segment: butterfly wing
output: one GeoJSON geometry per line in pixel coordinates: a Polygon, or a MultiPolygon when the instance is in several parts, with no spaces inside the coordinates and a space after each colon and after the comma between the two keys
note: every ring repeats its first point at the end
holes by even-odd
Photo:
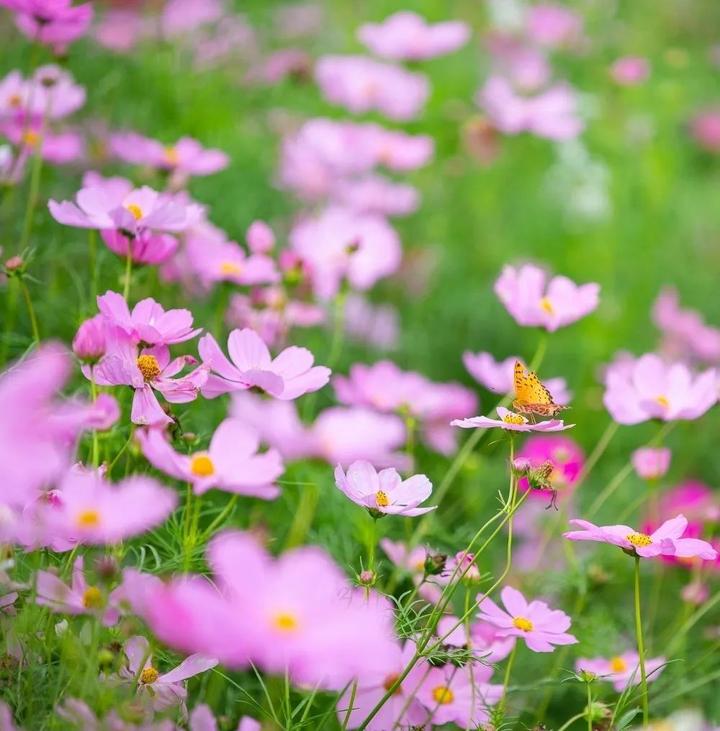
{"type": "Polygon", "coordinates": [[[563,408],[555,404],[551,394],[542,383],[535,373],[525,368],[522,363],[516,361],[514,368],[514,382],[515,398],[513,405],[517,411],[524,413],[533,413],[545,416],[552,416],[563,408]]]}

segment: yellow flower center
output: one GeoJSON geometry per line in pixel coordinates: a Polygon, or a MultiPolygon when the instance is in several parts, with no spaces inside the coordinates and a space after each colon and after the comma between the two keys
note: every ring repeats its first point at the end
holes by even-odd
{"type": "Polygon", "coordinates": [[[624,673],[627,669],[627,664],[623,658],[617,656],[610,659],[610,665],[612,672],[617,673],[624,673]]]}
{"type": "Polygon", "coordinates": [[[380,508],[387,507],[390,503],[388,494],[381,490],[376,493],[375,498],[376,505],[380,508]]]}
{"type": "Polygon", "coordinates": [[[671,405],[667,397],[663,395],[659,395],[661,396],[656,397],[655,401],[663,408],[667,408],[671,405]]]}
{"type": "Polygon", "coordinates": [[[136,220],[140,220],[144,214],[141,208],[136,204],[127,204],[125,207],[133,217],[136,220]]]}
{"type": "Polygon", "coordinates": [[[22,103],[22,97],[18,94],[11,94],[8,99],[8,105],[13,108],[19,108],[22,103]]]}
{"type": "Polygon", "coordinates": [[[545,311],[547,314],[552,315],[556,312],[553,306],[551,301],[547,297],[543,297],[540,301],[540,305],[541,309],[545,311]]]}
{"type": "Polygon", "coordinates": [[[638,547],[645,547],[651,545],[652,541],[651,537],[646,534],[642,533],[632,533],[626,536],[626,538],[633,546],[638,547]]]}
{"type": "Polygon", "coordinates": [[[534,626],[531,620],[521,616],[513,618],[513,625],[518,629],[524,632],[529,632],[533,630],[534,626]]]}
{"type": "Polygon", "coordinates": [[[33,148],[37,146],[40,141],[40,135],[36,132],[31,130],[27,130],[22,136],[22,140],[26,146],[33,148]]]}
{"type": "Polygon", "coordinates": [[[169,146],[165,148],[164,153],[165,159],[168,164],[172,166],[176,166],[179,161],[179,156],[177,151],[174,146],[169,146]]]}
{"type": "Polygon", "coordinates": [[[84,607],[90,609],[99,609],[103,607],[104,603],[101,591],[97,587],[89,586],[85,591],[83,595],[82,602],[84,607]]]}
{"type": "Polygon", "coordinates": [[[215,468],[212,460],[207,454],[199,453],[192,456],[190,464],[190,470],[193,475],[200,477],[205,477],[213,475],[215,471],[215,468]]]}
{"type": "Polygon", "coordinates": [[[98,511],[93,509],[89,509],[79,513],[76,518],[76,523],[79,528],[92,528],[100,526],[100,515],[98,511]]]}
{"type": "Polygon", "coordinates": [[[448,686],[438,686],[433,689],[432,694],[433,698],[438,705],[446,705],[452,703],[454,699],[454,693],[448,686]]]}
{"type": "Polygon", "coordinates": [[[156,682],[159,676],[159,672],[151,666],[150,666],[142,670],[140,677],[140,682],[145,685],[152,684],[156,682]]]}
{"type": "Polygon", "coordinates": [[[502,421],[506,423],[519,425],[527,423],[527,419],[521,415],[511,412],[509,412],[502,417],[502,421]]]}
{"type": "Polygon", "coordinates": [[[238,275],[242,274],[243,269],[238,263],[232,262],[226,261],[228,262],[222,262],[220,266],[220,270],[221,274],[226,275],[238,275]]]}
{"type": "Polygon", "coordinates": [[[154,355],[144,354],[138,357],[136,363],[145,381],[150,381],[159,376],[161,372],[160,366],[157,359],[154,355]]]}
{"type": "Polygon", "coordinates": [[[272,624],[276,629],[289,633],[297,630],[299,623],[296,617],[292,614],[288,612],[282,612],[277,614],[273,617],[272,624]]]}

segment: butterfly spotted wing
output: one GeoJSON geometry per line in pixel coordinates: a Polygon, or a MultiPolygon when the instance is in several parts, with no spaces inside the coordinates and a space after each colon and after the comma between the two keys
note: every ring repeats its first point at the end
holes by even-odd
{"type": "Polygon", "coordinates": [[[513,403],[513,408],[520,413],[526,413],[552,417],[558,412],[566,407],[555,404],[551,394],[539,379],[535,373],[525,368],[522,363],[516,361],[514,368],[514,383],[515,399],[513,403]]]}

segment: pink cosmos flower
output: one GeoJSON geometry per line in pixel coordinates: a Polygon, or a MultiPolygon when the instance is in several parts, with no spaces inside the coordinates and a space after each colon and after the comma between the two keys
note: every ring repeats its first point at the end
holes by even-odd
{"type": "Polygon", "coordinates": [[[332,193],[334,201],[341,205],[359,213],[376,214],[391,216],[406,216],[417,210],[420,202],[418,190],[410,185],[394,182],[382,176],[370,174],[363,177],[351,180],[340,180],[332,193]]]}
{"type": "Polygon", "coordinates": [[[246,242],[251,252],[255,254],[267,254],[271,252],[275,245],[275,236],[270,226],[265,222],[261,220],[256,220],[251,223],[246,232],[246,242]]]}
{"type": "Polygon", "coordinates": [[[686,516],[692,522],[720,522],[720,501],[715,490],[700,481],[688,480],[664,493],[660,496],[659,509],[660,516],[664,519],[676,515],[679,511],[686,516]]]}
{"type": "MultiPolygon", "coordinates": [[[[585,461],[585,455],[579,445],[573,440],[565,436],[553,436],[537,435],[529,438],[518,451],[517,458],[528,460],[530,467],[536,469],[549,463],[552,469],[547,478],[552,488],[558,491],[562,498],[568,497],[580,477],[585,461]]],[[[527,478],[523,477],[519,480],[518,484],[521,489],[525,490],[529,487],[527,478]]],[[[531,497],[545,500],[546,496],[540,491],[531,491],[531,497]]]]}
{"type": "Polygon", "coordinates": [[[51,46],[57,54],[64,53],[68,45],[82,36],[87,32],[93,16],[92,4],[88,3],[72,6],[72,0],[2,0],[4,4],[16,12],[16,25],[29,39],[51,46]]]}
{"type": "Polygon", "coordinates": [[[176,731],[177,727],[171,720],[164,720],[149,722],[142,721],[137,725],[123,720],[115,710],[111,711],[103,717],[98,717],[84,701],[68,697],[61,706],[56,706],[55,711],[58,717],[70,723],[72,728],[83,729],[83,731],[100,731],[100,729],[111,729],[115,731],[176,731]]]}
{"type": "MultiPolygon", "coordinates": [[[[630,685],[640,685],[641,677],[639,666],[639,657],[637,652],[629,651],[609,658],[578,659],[575,666],[577,672],[583,671],[592,673],[601,680],[613,683],[614,689],[618,692],[622,692],[630,685]]],[[[666,662],[666,657],[645,659],[645,669],[648,681],[653,681],[658,678],[666,662]]]]}
{"type": "Polygon", "coordinates": [[[115,157],[123,162],[165,170],[185,176],[206,176],[225,169],[229,163],[229,157],[220,150],[203,148],[199,141],[189,137],[182,137],[172,145],[165,145],[160,142],[133,132],[119,132],[110,136],[110,150],[115,157]]]}
{"type": "Polygon", "coordinates": [[[393,306],[385,304],[373,304],[360,294],[353,294],[347,297],[345,304],[345,326],[347,335],[352,339],[369,345],[380,350],[392,350],[396,348],[399,336],[399,320],[397,311],[393,306]]]}
{"type": "Polygon", "coordinates": [[[135,342],[156,346],[177,344],[194,338],[201,332],[201,328],[192,329],[193,315],[188,309],[172,309],[165,311],[161,305],[152,298],[144,299],[137,303],[131,311],[124,297],[118,293],[109,290],[103,295],[97,297],[98,309],[110,327],[120,329],[135,342]]]}
{"type": "Polygon", "coordinates": [[[479,603],[480,619],[499,628],[501,636],[520,638],[524,640],[528,648],[536,652],[554,652],[554,646],[576,644],[577,640],[573,635],[566,633],[571,624],[570,616],[559,610],[551,610],[544,601],[534,600],[528,603],[522,594],[512,587],[507,586],[500,592],[505,611],[483,594],[479,603]]]}
{"type": "Polygon", "coordinates": [[[646,447],[635,450],[632,454],[631,461],[637,475],[641,478],[647,480],[655,480],[659,479],[665,475],[669,469],[671,457],[671,451],[667,448],[657,448],[646,447]]]}
{"type": "Polygon", "coordinates": [[[58,120],[70,115],[83,106],[86,98],[85,89],[77,84],[68,72],[56,65],[45,65],[38,68],[26,81],[18,71],[13,71],[0,81],[0,119],[7,118],[26,120],[26,115],[36,119],[40,117],[46,120],[58,120]]]}
{"type": "Polygon", "coordinates": [[[283,472],[282,461],[277,451],[271,450],[262,454],[258,453],[259,437],[238,419],[226,419],[217,428],[206,451],[200,451],[190,455],[180,454],[174,450],[161,430],[154,428],[138,430],[136,435],[143,453],[153,466],[174,478],[190,483],[198,495],[214,487],[225,491],[268,499],[276,498],[280,491],[273,483],[283,472]]]}
{"type": "Polygon", "coordinates": [[[124,651],[127,658],[127,665],[120,670],[120,676],[129,682],[134,683],[136,678],[138,693],[147,695],[154,710],[162,710],[179,704],[184,705],[188,693],[182,681],[215,667],[219,663],[216,659],[197,654],[191,655],[174,669],[162,674],[152,665],[152,658],[147,638],[135,635],[126,641],[124,651]]]}
{"type": "Polygon", "coordinates": [[[292,400],[306,393],[317,391],[328,382],[331,370],[322,366],[313,366],[314,358],[309,350],[295,346],[288,347],[273,359],[267,346],[255,332],[249,329],[231,331],[228,340],[229,361],[213,337],[209,333],[199,341],[199,352],[203,362],[212,372],[203,387],[203,395],[209,399],[225,393],[252,388],[258,388],[281,400],[292,400]]]}
{"type": "Polygon", "coordinates": [[[646,354],[631,363],[612,364],[606,371],[605,382],[604,404],[614,420],[621,424],[635,424],[655,418],[666,421],[698,419],[717,402],[717,372],[711,368],[696,376],[683,363],[665,364],[657,354],[646,354]]]}
{"type": "Polygon", "coordinates": [[[422,74],[408,71],[398,66],[380,62],[365,56],[342,56],[326,55],[319,59],[315,68],[315,79],[323,95],[329,102],[340,105],[356,114],[376,110],[392,120],[409,121],[419,114],[429,95],[430,88],[427,78],[422,74]]]}
{"type": "Polygon", "coordinates": [[[290,244],[292,249],[308,267],[310,279],[316,296],[322,300],[329,300],[336,296],[344,280],[354,289],[364,291],[374,286],[378,280],[394,274],[400,266],[402,255],[401,243],[396,231],[382,216],[363,214],[337,206],[330,206],[315,217],[305,217],[295,224],[290,234],[290,244]]]}
{"type": "Polygon", "coordinates": [[[698,557],[707,560],[715,560],[718,555],[711,545],[705,541],[693,538],[682,538],[688,526],[688,520],[681,514],[663,523],[659,528],[649,535],[639,532],[625,525],[597,526],[585,520],[571,520],[570,524],[581,529],[567,532],[562,535],[570,540],[603,542],[618,546],[643,558],[651,558],[659,556],[674,556],[680,558],[698,557]]]}
{"type": "Polygon", "coordinates": [[[431,552],[424,546],[417,546],[410,549],[403,543],[393,541],[387,538],[380,538],[379,545],[392,563],[405,572],[409,573],[414,585],[419,586],[418,594],[428,602],[434,604],[438,602],[442,591],[441,587],[445,582],[443,572],[436,575],[426,576],[426,561],[431,552]]]}
{"type": "Polygon", "coordinates": [[[438,624],[436,633],[445,646],[471,649],[478,660],[488,665],[500,662],[509,655],[515,644],[515,637],[504,637],[497,627],[481,620],[474,621],[469,627],[469,632],[464,623],[451,614],[442,617],[438,624]]]}
{"type": "Polygon", "coordinates": [[[526,21],[526,31],[530,39],[540,45],[552,48],[577,44],[582,38],[583,21],[579,14],[559,4],[544,3],[532,6],[528,9],[526,21]]]}
{"type": "MultiPolygon", "coordinates": [[[[354,693],[348,688],[337,702],[337,711],[339,722],[344,723],[349,710],[349,716],[346,728],[353,729],[358,727],[385,694],[387,690],[400,675],[415,653],[415,644],[408,640],[402,649],[397,644],[387,658],[387,665],[364,677],[354,693]]],[[[367,726],[368,731],[382,731],[396,727],[402,729],[423,725],[426,714],[419,702],[413,695],[418,685],[417,680],[425,665],[421,662],[414,668],[367,726]]]]}
{"type": "Polygon", "coordinates": [[[557,83],[534,96],[526,97],[519,95],[505,78],[497,75],[490,77],[476,96],[476,102],[485,112],[494,126],[504,134],[513,135],[527,132],[541,138],[556,140],[568,140],[576,137],[584,130],[584,124],[578,113],[577,92],[567,83],[557,83]]]}
{"type": "Polygon", "coordinates": [[[379,473],[368,461],[356,461],[350,465],[346,474],[338,464],[335,469],[335,485],[353,502],[368,509],[373,514],[402,515],[412,517],[427,513],[437,507],[419,507],[432,493],[432,485],[426,475],[415,475],[403,480],[395,469],[384,469],[379,473]]]}
{"type": "Polygon", "coordinates": [[[386,18],[381,24],[366,23],[360,26],[357,33],[358,39],[375,55],[392,60],[423,60],[451,53],[464,45],[470,37],[470,28],[466,23],[459,21],[447,21],[434,24],[430,24],[421,16],[411,11],[399,11],[386,18]]]}
{"type": "Polygon", "coordinates": [[[715,153],[720,152],[720,109],[716,108],[708,108],[695,114],[689,123],[689,130],[690,134],[698,145],[707,152],[715,153]]]}
{"type": "Polygon", "coordinates": [[[470,663],[461,668],[449,663],[441,667],[431,667],[426,673],[417,694],[417,698],[427,710],[426,719],[435,726],[454,723],[463,729],[477,728],[487,723],[491,706],[495,705],[503,695],[503,686],[489,683],[493,671],[491,667],[477,663],[470,663]]]}
{"type": "Polygon", "coordinates": [[[181,356],[171,360],[168,346],[161,345],[140,349],[125,333],[116,329],[110,334],[107,353],[93,370],[93,378],[99,386],[131,386],[134,390],[131,417],[133,423],[146,425],[169,424],[174,420],[163,410],[153,390],[160,391],[169,403],[185,403],[195,400],[208,377],[208,369],[202,365],[184,376],[174,377],[187,365],[193,365],[198,362],[191,356],[181,356]]]}
{"type": "MultiPolygon", "coordinates": [[[[200,704],[195,706],[189,717],[189,727],[190,731],[218,731],[218,724],[212,712],[208,706],[204,704],[200,704]]],[[[261,731],[261,723],[247,716],[243,716],[240,720],[236,731],[261,731]]]]}
{"type": "Polygon", "coordinates": [[[646,58],[637,56],[628,56],[617,59],[610,68],[610,73],[614,81],[618,84],[624,86],[631,86],[638,85],[646,81],[650,73],[650,64],[646,58]]]}
{"type": "Polygon", "coordinates": [[[173,510],[177,501],[176,493],[171,489],[163,487],[154,479],[144,476],[131,477],[115,485],[108,484],[96,473],[69,471],[62,482],[58,500],[54,504],[46,503],[38,511],[40,521],[53,534],[77,543],[96,545],[114,544],[122,540],[141,534],[163,522],[173,510]]]}
{"type": "Polygon", "coordinates": [[[224,9],[221,0],[169,0],[164,5],[160,21],[161,32],[164,37],[173,38],[195,31],[201,26],[219,21],[223,17],[224,9]]]}
{"type": "Polygon", "coordinates": [[[106,321],[102,314],[98,314],[93,317],[86,320],[79,326],[72,342],[72,349],[74,354],[82,361],[92,363],[97,361],[105,354],[106,348],[106,321]]]}
{"type": "Polygon", "coordinates": [[[84,139],[78,132],[71,130],[56,131],[50,128],[43,128],[42,120],[38,118],[32,118],[27,122],[20,119],[9,121],[2,125],[0,132],[19,148],[19,158],[23,160],[38,153],[43,160],[51,163],[60,165],[78,162],[85,156],[85,144],[84,139]]]}
{"type": "Polygon", "coordinates": [[[533,326],[542,327],[551,332],[576,321],[598,308],[600,285],[595,283],[577,285],[565,276],[556,276],[548,280],[548,276],[544,270],[534,265],[527,264],[517,268],[509,265],[504,267],[494,286],[495,293],[515,321],[522,326],[533,326]]]}
{"type": "Polygon", "coordinates": [[[551,77],[551,69],[545,53],[534,45],[530,45],[524,40],[511,33],[493,32],[486,39],[487,46],[492,58],[494,75],[506,79],[511,82],[514,88],[528,92],[536,90],[546,85],[551,77]]]}
{"type": "MultiPolygon", "coordinates": [[[[463,363],[472,377],[487,389],[496,393],[507,394],[513,392],[514,365],[518,360],[523,361],[519,356],[511,356],[501,361],[496,361],[491,353],[483,352],[473,353],[466,350],[463,354],[463,363]]],[[[566,380],[558,377],[542,381],[552,395],[556,405],[568,405],[571,395],[567,388],[566,380]]]]}
{"type": "Polygon", "coordinates": [[[117,53],[129,53],[135,46],[148,32],[142,13],[136,7],[110,7],[103,14],[100,20],[94,27],[93,36],[95,41],[105,48],[117,53]]]}
{"type": "Polygon", "coordinates": [[[567,425],[561,420],[554,419],[532,423],[524,416],[515,413],[503,407],[497,407],[498,420],[483,416],[478,416],[470,418],[453,420],[450,425],[462,428],[491,428],[498,427],[509,431],[532,432],[553,432],[562,431],[573,427],[575,425],[567,425]]]}

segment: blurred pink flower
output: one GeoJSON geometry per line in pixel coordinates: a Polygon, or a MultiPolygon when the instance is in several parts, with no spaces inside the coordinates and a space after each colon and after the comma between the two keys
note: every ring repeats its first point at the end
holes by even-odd
{"type": "MultiPolygon", "coordinates": [[[[600,680],[613,683],[614,690],[621,692],[630,685],[638,685],[642,682],[639,666],[639,657],[636,651],[629,651],[610,658],[578,659],[575,665],[577,672],[583,671],[593,673],[600,680]]],[[[658,678],[666,662],[664,657],[645,659],[645,670],[648,681],[653,681],[658,678]]]]}
{"type": "Polygon", "coordinates": [[[91,2],[73,6],[71,0],[3,0],[3,4],[16,12],[16,25],[32,41],[51,46],[56,54],[64,53],[68,45],[82,36],[87,32],[93,16],[93,8],[91,2]]]}
{"type": "Polygon", "coordinates": [[[229,492],[268,499],[276,498],[280,491],[273,482],[283,473],[282,461],[277,451],[271,450],[262,454],[258,452],[259,438],[250,428],[237,419],[226,419],[218,427],[212,437],[208,449],[187,455],[178,453],[173,449],[164,433],[158,428],[140,429],[135,435],[145,456],[153,466],[170,476],[193,485],[196,494],[201,494],[214,487],[229,492]]]}
{"type": "Polygon", "coordinates": [[[12,71],[0,81],[0,120],[7,118],[25,120],[29,117],[33,119],[58,120],[70,115],[83,106],[86,99],[85,89],[77,84],[69,73],[57,65],[45,65],[38,68],[26,81],[18,71],[12,71]]]}
{"type": "Polygon", "coordinates": [[[709,152],[714,153],[720,152],[720,108],[708,108],[697,113],[692,117],[689,123],[689,128],[690,134],[701,148],[709,152]]]}
{"type": "Polygon", "coordinates": [[[18,119],[7,122],[1,125],[0,130],[11,142],[20,148],[19,153],[21,158],[38,153],[45,160],[51,163],[60,165],[78,162],[83,158],[85,151],[85,145],[83,137],[78,133],[72,130],[65,130],[55,131],[49,128],[43,128],[42,120],[33,118],[26,122],[18,119]]]}
{"type": "Polygon", "coordinates": [[[443,645],[447,646],[472,649],[475,659],[488,665],[500,662],[508,656],[515,645],[515,639],[511,637],[502,637],[499,629],[493,625],[481,620],[474,621],[466,628],[465,622],[452,615],[444,615],[438,623],[436,633],[442,640],[443,645]]]}
{"type": "Polygon", "coordinates": [[[531,40],[539,45],[552,48],[576,46],[582,39],[583,27],[582,17],[576,12],[562,5],[549,3],[542,3],[530,7],[527,12],[526,25],[526,33],[531,40]]]}
{"type": "Polygon", "coordinates": [[[560,82],[531,97],[520,96],[513,88],[509,81],[497,74],[489,78],[477,95],[476,102],[485,112],[494,126],[505,134],[513,135],[527,132],[542,138],[554,140],[566,140],[575,138],[584,130],[584,124],[578,113],[576,91],[568,84],[560,82]]]}
{"type": "Polygon", "coordinates": [[[164,5],[160,20],[160,26],[161,32],[164,37],[172,38],[196,31],[200,26],[216,22],[222,18],[224,11],[222,0],[167,0],[164,5]]]}
{"type": "Polygon", "coordinates": [[[343,106],[353,113],[363,113],[376,110],[392,120],[407,121],[415,118],[421,111],[430,93],[429,81],[423,74],[411,72],[401,67],[377,61],[367,56],[351,56],[325,55],[318,60],[315,70],[315,79],[323,95],[329,102],[343,106]]]}
{"type": "Polygon", "coordinates": [[[710,369],[696,376],[682,363],[666,364],[656,354],[645,354],[630,364],[622,363],[609,365],[605,377],[604,404],[614,420],[621,424],[636,424],[653,418],[668,421],[681,419],[686,420],[697,419],[710,409],[718,400],[717,371],[710,369]]]}
{"type": "Polygon", "coordinates": [[[207,398],[213,398],[225,393],[256,387],[279,399],[292,400],[306,393],[317,391],[327,384],[331,371],[323,366],[313,366],[314,358],[309,350],[295,346],[288,347],[273,359],[267,346],[257,333],[247,328],[243,330],[233,330],[228,337],[228,350],[231,361],[226,357],[211,334],[207,334],[199,341],[199,352],[203,362],[212,372],[203,388],[203,395],[207,398]]]}
{"type": "Polygon", "coordinates": [[[268,224],[261,220],[254,220],[247,229],[246,234],[246,241],[249,248],[252,253],[261,255],[270,253],[275,245],[275,236],[272,230],[268,224]]]}
{"type": "Polygon", "coordinates": [[[218,663],[216,659],[197,654],[191,655],[175,668],[162,674],[152,665],[152,657],[147,639],[141,636],[133,636],[125,642],[124,651],[128,662],[120,671],[120,677],[133,684],[137,683],[137,692],[146,696],[154,709],[162,710],[179,704],[183,705],[188,694],[183,681],[215,667],[218,663]]]}
{"type": "Polygon", "coordinates": [[[453,52],[467,43],[471,32],[469,26],[461,21],[446,21],[433,24],[428,23],[423,17],[411,11],[402,10],[390,15],[381,23],[366,23],[360,26],[357,33],[358,38],[374,55],[397,61],[409,60],[414,61],[427,59],[453,52]]]}
{"type": "Polygon", "coordinates": [[[382,176],[371,174],[360,178],[349,180],[340,180],[332,193],[333,200],[339,204],[359,213],[378,214],[388,216],[406,216],[416,211],[419,205],[420,194],[413,186],[392,181],[382,176]]]}
{"type": "Polygon", "coordinates": [[[631,460],[634,470],[639,477],[646,480],[656,480],[662,478],[667,472],[670,466],[671,452],[669,448],[660,448],[644,447],[636,450],[632,453],[631,460]]]}
{"type": "Polygon", "coordinates": [[[381,216],[359,213],[337,206],[325,208],[317,217],[306,217],[295,224],[290,234],[290,246],[308,267],[314,292],[321,300],[329,300],[336,296],[343,282],[347,281],[352,289],[364,291],[374,286],[378,280],[394,274],[400,266],[402,255],[401,244],[396,230],[381,216]]]}
{"type": "Polygon", "coordinates": [[[417,692],[416,697],[427,710],[426,718],[434,725],[453,723],[464,729],[477,728],[482,726],[490,719],[490,707],[496,704],[503,695],[503,685],[488,683],[494,670],[490,667],[479,663],[471,663],[462,667],[449,663],[440,667],[431,667],[423,675],[422,683],[417,692]]]}
{"type": "MultiPolygon", "coordinates": [[[[550,436],[538,435],[528,438],[517,453],[519,459],[525,459],[529,462],[529,466],[536,469],[550,463],[552,470],[547,478],[551,487],[559,492],[561,498],[568,497],[579,478],[585,463],[585,455],[579,445],[573,440],[565,436],[550,436]]],[[[531,490],[530,498],[546,499],[542,491],[536,490],[531,490]]],[[[520,489],[527,490],[529,486],[527,478],[523,476],[518,483],[520,489]]]]}
{"type": "Polygon", "coordinates": [[[580,530],[567,532],[562,535],[570,540],[603,542],[618,546],[643,558],[651,558],[659,556],[672,556],[680,558],[698,557],[707,560],[715,560],[718,554],[707,541],[693,538],[682,538],[688,526],[687,520],[682,514],[665,522],[651,534],[640,533],[625,525],[597,526],[587,521],[578,519],[569,521],[571,525],[577,526],[580,530]]]}
{"type": "Polygon", "coordinates": [[[545,86],[551,79],[551,68],[544,51],[513,34],[498,32],[492,32],[485,40],[493,62],[493,75],[507,79],[515,89],[526,91],[533,91],[545,86]]]}
{"type": "Polygon", "coordinates": [[[127,53],[131,51],[139,40],[145,35],[150,35],[139,8],[131,7],[110,7],[104,13],[94,29],[94,39],[103,47],[117,53],[127,53]]]}
{"type": "Polygon", "coordinates": [[[429,512],[438,506],[419,507],[432,493],[432,485],[425,475],[415,475],[403,480],[395,469],[387,468],[378,473],[368,461],[355,461],[349,467],[346,474],[339,464],[335,469],[335,485],[353,502],[368,509],[372,515],[401,515],[413,517],[429,512]]]}
{"type": "Polygon", "coordinates": [[[545,602],[537,600],[528,603],[520,592],[506,585],[500,593],[506,612],[486,596],[481,594],[479,604],[480,613],[479,618],[499,628],[501,636],[520,638],[524,640],[528,648],[536,652],[553,652],[556,645],[568,645],[577,643],[577,639],[567,632],[571,624],[570,616],[559,610],[551,610],[545,602]]]}
{"type": "Polygon", "coordinates": [[[650,72],[650,64],[646,57],[631,56],[627,56],[618,59],[613,63],[610,69],[610,73],[614,81],[620,85],[625,86],[632,86],[641,84],[648,79],[650,72]]]}
{"type": "Polygon", "coordinates": [[[375,348],[383,350],[392,350],[396,348],[399,336],[399,329],[398,314],[394,306],[383,304],[373,304],[360,294],[352,294],[346,298],[345,307],[345,326],[347,335],[352,339],[361,342],[366,343],[375,348]]]}
{"type": "MultiPolygon", "coordinates": [[[[195,706],[189,717],[189,731],[218,731],[218,725],[212,712],[206,704],[201,704],[195,706]]],[[[260,722],[247,716],[244,716],[240,718],[236,731],[262,731],[260,722]]]]}
{"type": "Polygon", "coordinates": [[[555,276],[548,280],[548,276],[544,270],[532,264],[527,264],[517,268],[509,265],[504,267],[494,286],[494,291],[511,316],[521,325],[542,327],[551,332],[576,321],[595,310],[598,306],[600,286],[595,283],[577,285],[565,276],[555,276]]]}
{"type": "Polygon", "coordinates": [[[401,542],[397,542],[387,538],[382,538],[378,541],[380,547],[396,567],[409,574],[414,585],[419,587],[418,594],[429,603],[436,604],[440,599],[442,590],[441,586],[447,582],[444,567],[441,567],[440,573],[428,575],[426,571],[426,561],[431,555],[429,550],[423,546],[418,546],[410,548],[401,542]]]}
{"type": "Polygon", "coordinates": [[[503,407],[497,407],[498,420],[483,416],[453,420],[450,425],[462,428],[493,428],[498,427],[509,431],[532,432],[553,432],[562,431],[573,427],[575,425],[567,425],[561,420],[555,419],[532,423],[524,416],[510,411],[503,407]]]}
{"type": "Polygon", "coordinates": [[[702,606],[708,599],[710,595],[710,591],[708,585],[699,580],[693,580],[687,584],[682,588],[680,596],[684,602],[697,606],[702,606]]]}
{"type": "MultiPolygon", "coordinates": [[[[483,352],[473,353],[466,350],[463,354],[463,363],[472,377],[490,391],[501,394],[508,394],[513,392],[514,364],[519,360],[523,360],[518,356],[511,356],[501,361],[496,361],[491,353],[483,352]]],[[[555,403],[559,405],[567,405],[571,398],[565,379],[558,377],[542,381],[552,395],[555,403]]]]}
{"type": "Polygon", "coordinates": [[[693,480],[688,480],[660,495],[659,508],[660,519],[666,519],[680,512],[686,516],[692,523],[703,522],[720,522],[720,500],[717,496],[717,492],[704,483],[693,480]]]}

